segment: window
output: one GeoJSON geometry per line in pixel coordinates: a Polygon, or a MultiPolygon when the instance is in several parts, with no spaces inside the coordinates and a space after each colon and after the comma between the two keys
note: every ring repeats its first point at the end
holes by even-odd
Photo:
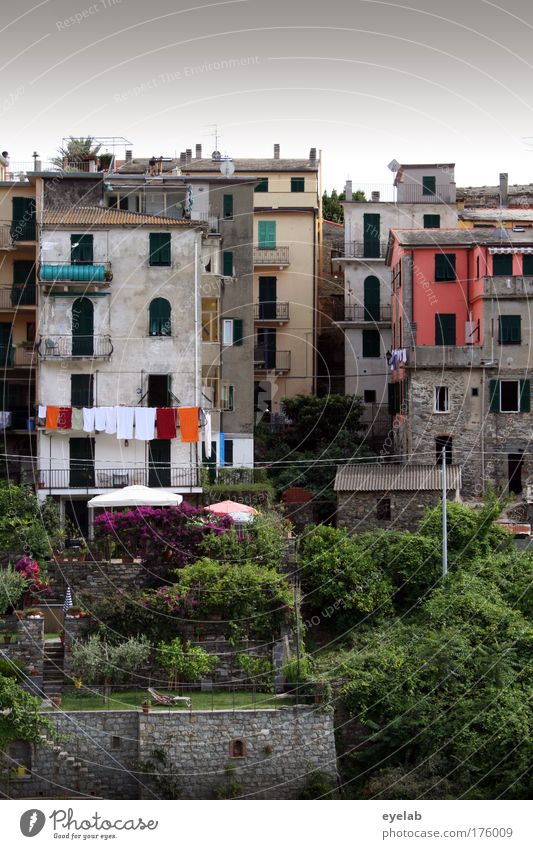
{"type": "Polygon", "coordinates": [[[219,393],[220,381],[219,368],[217,367],[203,365],[202,368],[202,392],[204,397],[204,401],[210,406],[214,408],[219,407],[219,393]]]}
{"type": "Polygon", "coordinates": [[[456,314],[435,314],[435,343],[437,346],[446,345],[456,345],[456,314]]]}
{"type": "Polygon", "coordinates": [[[171,233],[160,233],[149,233],[149,239],[150,249],[149,262],[150,266],[171,266],[171,233]]]}
{"type": "Polygon", "coordinates": [[[512,276],[513,270],[513,258],[511,254],[494,254],[492,258],[493,276],[512,276]]]}
{"type": "Polygon", "coordinates": [[[491,380],[489,392],[490,400],[490,412],[530,412],[531,406],[531,399],[530,382],[527,378],[522,380],[491,380]]]}
{"type": "Polygon", "coordinates": [[[370,330],[362,330],[362,356],[365,358],[376,357],[380,357],[380,334],[378,330],[372,329],[370,330]]]}
{"type": "Polygon", "coordinates": [[[376,390],[364,390],[364,402],[367,403],[376,403],[376,390]]]}
{"type": "Polygon", "coordinates": [[[164,298],[156,298],[151,301],[149,308],[149,336],[171,336],[171,306],[168,300],[164,298]]]}
{"type": "Polygon", "coordinates": [[[438,253],[435,256],[435,282],[450,281],[456,281],[456,255],[451,253],[450,254],[438,253]]]}
{"type": "Polygon", "coordinates": [[[93,394],[94,376],[91,374],[73,374],[71,377],[71,407],[92,407],[94,403],[93,394]]]}
{"type": "Polygon", "coordinates": [[[436,191],[436,177],[427,175],[422,177],[422,195],[435,195],[436,191]]]}
{"type": "Polygon", "coordinates": [[[233,219],[234,211],[234,201],[233,194],[223,194],[223,217],[225,220],[229,220],[233,219]]]}
{"type": "Polygon", "coordinates": [[[71,263],[82,264],[91,264],[93,261],[93,234],[71,234],[71,263]]]}
{"type": "Polygon", "coordinates": [[[117,750],[121,749],[122,742],[122,738],[119,736],[112,736],[111,741],[111,749],[113,750],[117,750]]]}
{"type": "Polygon", "coordinates": [[[477,256],[476,261],[476,279],[479,279],[480,275],[480,258],[481,257],[477,256]]]}
{"type": "Polygon", "coordinates": [[[233,334],[234,330],[233,325],[233,319],[224,319],[222,325],[223,323],[223,334],[222,341],[223,345],[233,345],[233,334]]]}
{"type": "Polygon", "coordinates": [[[258,221],[258,249],[276,249],[276,221],[269,220],[267,221],[258,221]]]}
{"type": "Polygon", "coordinates": [[[95,483],[94,450],[95,442],[94,438],[83,437],[69,439],[69,487],[94,487],[95,483]]]}
{"type": "Polygon", "coordinates": [[[20,284],[23,285],[36,283],[36,268],[34,260],[15,260],[13,263],[13,284],[16,285],[20,284]]]}
{"type": "Polygon", "coordinates": [[[148,374],[147,407],[169,407],[171,402],[171,393],[170,389],[171,383],[171,374],[148,374]]]}
{"type": "Polygon", "coordinates": [[[268,192],[269,188],[269,181],[268,177],[261,177],[258,182],[254,189],[255,193],[263,193],[268,192]]]}
{"type": "Polygon", "coordinates": [[[518,315],[499,316],[499,344],[521,344],[521,316],[518,315]]]}
{"type": "Polygon", "coordinates": [[[291,177],[291,193],[303,193],[305,190],[305,178],[301,177],[291,177]]]}
{"type": "Polygon", "coordinates": [[[423,217],[423,225],[424,229],[436,229],[440,228],[440,215],[436,214],[425,214],[423,217]]]}
{"type": "Polygon", "coordinates": [[[232,439],[224,439],[224,467],[233,466],[233,451],[234,443],[232,439]]]}
{"type": "Polygon", "coordinates": [[[219,342],[219,308],[218,299],[204,297],[201,302],[202,308],[202,342],[219,342]]]}
{"type": "Polygon", "coordinates": [[[380,282],[378,278],[374,276],[369,276],[364,281],[364,321],[380,321],[380,282]]]}
{"type": "Polygon", "coordinates": [[[153,439],[148,444],[148,485],[151,487],[167,487],[171,486],[171,439],[153,439]]]}
{"type": "Polygon", "coordinates": [[[84,297],[75,299],[72,308],[72,356],[85,356],[94,354],[94,307],[92,301],[84,297]]]}
{"type": "Polygon", "coordinates": [[[435,438],[436,456],[436,462],[437,466],[442,465],[443,452],[445,451],[446,463],[447,466],[452,464],[452,437],[446,435],[444,436],[438,436],[435,438]]]}
{"type": "Polygon", "coordinates": [[[36,322],[26,322],[26,342],[34,342],[36,337],[36,322]]]}
{"type": "Polygon", "coordinates": [[[472,397],[478,397],[479,395],[479,388],[477,387],[473,387],[471,391],[472,397]]]}
{"type": "Polygon", "coordinates": [[[238,738],[230,742],[230,757],[235,758],[240,758],[245,757],[246,753],[246,748],[245,743],[243,739],[238,738]]]}
{"type": "Polygon", "coordinates": [[[382,498],[377,501],[376,508],[376,518],[379,520],[386,520],[386,521],[391,519],[391,498],[382,498]]]}
{"type": "Polygon", "coordinates": [[[222,384],[221,389],[221,407],[223,411],[228,412],[234,410],[234,385],[230,384],[222,384]]]}
{"type": "Polygon", "coordinates": [[[233,251],[223,251],[223,276],[233,277],[234,273],[234,260],[233,251]]]}
{"type": "Polygon", "coordinates": [[[400,411],[400,402],[401,382],[393,382],[387,384],[388,388],[388,409],[389,415],[397,415],[400,411]]]}
{"type": "Polygon", "coordinates": [[[435,404],[434,411],[438,413],[449,413],[449,407],[448,386],[435,386],[435,404]]]}
{"type": "Polygon", "coordinates": [[[525,254],[523,257],[523,275],[533,275],[533,254],[525,254]]]}

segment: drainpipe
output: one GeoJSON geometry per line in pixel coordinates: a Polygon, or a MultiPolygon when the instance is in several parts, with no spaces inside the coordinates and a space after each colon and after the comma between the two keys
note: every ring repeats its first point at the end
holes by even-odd
{"type": "Polygon", "coordinates": [[[194,323],[195,349],[194,366],[195,372],[194,376],[195,396],[195,405],[199,407],[198,374],[198,336],[199,332],[198,319],[198,295],[199,291],[198,268],[198,230],[195,233],[194,260],[194,323]]]}

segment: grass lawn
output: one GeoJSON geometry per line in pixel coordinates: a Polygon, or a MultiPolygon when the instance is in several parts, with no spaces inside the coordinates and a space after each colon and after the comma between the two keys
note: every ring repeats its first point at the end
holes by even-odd
{"type": "MultiPolygon", "coordinates": [[[[228,692],[204,692],[195,691],[181,693],[190,697],[193,710],[232,709],[261,709],[291,705],[294,701],[291,697],[280,700],[267,693],[255,693],[255,701],[253,693],[244,691],[228,692]]],[[[61,710],[69,711],[84,710],[118,710],[139,709],[144,701],[150,697],[146,690],[133,689],[114,692],[107,703],[99,695],[84,695],[76,693],[63,694],[61,704],[61,710]]],[[[151,710],[189,710],[183,704],[173,708],[166,708],[155,705],[152,700],[151,710]]]]}

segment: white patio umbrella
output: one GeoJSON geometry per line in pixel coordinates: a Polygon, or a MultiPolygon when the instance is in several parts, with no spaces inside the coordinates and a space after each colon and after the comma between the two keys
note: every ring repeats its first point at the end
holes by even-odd
{"type": "Polygon", "coordinates": [[[160,488],[152,488],[141,485],[132,485],[100,495],[94,497],[88,501],[88,507],[93,508],[99,507],[103,508],[135,506],[178,506],[183,500],[182,496],[160,488]]]}

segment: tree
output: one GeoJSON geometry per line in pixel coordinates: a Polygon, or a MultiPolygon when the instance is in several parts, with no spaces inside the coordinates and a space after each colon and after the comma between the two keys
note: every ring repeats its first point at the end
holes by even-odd
{"type": "MultiPolygon", "coordinates": [[[[334,188],[329,195],[325,190],[322,197],[322,210],[323,218],[327,220],[339,223],[344,223],[344,210],[342,206],[342,201],[345,201],[345,190],[339,194],[334,188]]],[[[366,201],[365,193],[361,190],[356,190],[353,194],[353,200],[362,202],[366,201]]]]}
{"type": "Polygon", "coordinates": [[[24,553],[37,560],[49,557],[61,538],[59,510],[48,498],[42,505],[28,486],[20,486],[2,481],[0,485],[0,551],[5,561],[15,557],[19,557],[24,553]]]}
{"type": "Polygon", "coordinates": [[[92,635],[86,642],[79,641],[73,646],[72,658],[73,672],[76,677],[91,684],[104,684],[104,696],[109,696],[112,684],[128,681],[140,669],[147,664],[150,656],[150,643],[143,637],[138,639],[132,638],[117,644],[110,643],[98,635],[92,635]]]}
{"type": "Polygon", "coordinates": [[[176,689],[181,682],[193,683],[210,674],[218,662],[218,657],[210,654],[200,647],[192,646],[190,641],[183,643],[180,638],[176,638],[169,643],[161,642],[158,647],[158,662],[168,672],[170,686],[176,689]]]}
{"type": "Polygon", "coordinates": [[[28,580],[24,575],[9,567],[0,570],[0,615],[4,615],[10,608],[14,608],[19,604],[28,585],[28,580]]]}
{"type": "Polygon", "coordinates": [[[27,742],[36,743],[42,742],[40,736],[46,730],[51,731],[52,725],[41,713],[41,699],[27,693],[17,682],[14,678],[0,675],[0,749],[4,748],[10,742],[17,740],[23,740],[27,742]]]}
{"type": "Polygon", "coordinates": [[[254,562],[271,568],[278,569],[285,559],[290,523],[274,511],[258,513],[244,530],[233,527],[223,534],[215,533],[207,534],[199,547],[203,554],[209,558],[231,563],[254,562]]]}
{"type": "Polygon", "coordinates": [[[90,136],[86,137],[78,138],[70,136],[65,146],[58,148],[58,155],[52,159],[53,164],[58,167],[64,169],[66,164],[66,170],[77,170],[79,163],[91,160],[96,160],[98,154],[101,148],[100,144],[96,143],[94,138],[90,136]]]}
{"type": "Polygon", "coordinates": [[[311,395],[299,394],[291,398],[283,398],[282,403],[283,411],[291,423],[285,439],[290,448],[299,450],[318,451],[323,446],[333,444],[339,434],[349,434],[353,439],[361,429],[360,419],[363,410],[361,399],[357,396],[332,394],[321,397],[311,395]]]}

